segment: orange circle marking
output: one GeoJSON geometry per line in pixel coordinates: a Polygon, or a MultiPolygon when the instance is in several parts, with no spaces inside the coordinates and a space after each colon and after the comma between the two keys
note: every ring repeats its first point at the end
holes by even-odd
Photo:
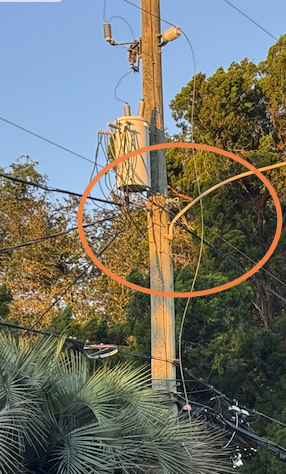
{"type": "Polygon", "coordinates": [[[246,280],[260,269],[268,260],[274,251],[278,243],[281,234],[282,226],[282,215],[281,206],[277,195],[274,189],[270,183],[259,170],[245,160],[232,153],[222,150],[218,148],[206,145],[193,143],[166,143],[164,144],[159,144],[146,147],[130,152],[123,156],[118,158],[109,164],[98,173],[88,185],[81,199],[79,206],[77,219],[79,235],[85,250],[94,263],[106,274],[111,278],[123,285],[135,290],[152,295],[170,297],[192,297],[210,295],[230,288],[246,280]],[[159,291],[142,287],[138,285],[129,282],[107,269],[98,259],[91,250],[84,235],[82,220],[84,206],[87,198],[93,187],[106,172],[127,159],[142,153],[159,149],[167,149],[170,148],[191,148],[205,150],[219,154],[230,158],[240,163],[250,170],[262,181],[269,191],[276,206],[277,220],[276,232],[272,243],[269,249],[263,258],[248,272],[236,279],[223,285],[213,288],[205,290],[190,292],[171,292],[159,291]]]}

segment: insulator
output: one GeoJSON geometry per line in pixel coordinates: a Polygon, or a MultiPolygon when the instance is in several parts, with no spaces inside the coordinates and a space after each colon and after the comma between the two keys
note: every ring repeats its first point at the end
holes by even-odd
{"type": "Polygon", "coordinates": [[[145,103],[143,99],[141,101],[140,99],[138,110],[138,116],[143,117],[144,117],[145,103]]]}
{"type": "Polygon", "coordinates": [[[129,104],[127,103],[125,103],[124,106],[124,116],[131,116],[131,108],[129,104]]]}
{"type": "Polygon", "coordinates": [[[162,34],[162,43],[167,43],[176,39],[182,34],[182,31],[180,27],[171,27],[162,34]]]}
{"type": "Polygon", "coordinates": [[[109,41],[113,40],[112,39],[111,24],[107,22],[105,22],[103,26],[104,36],[105,40],[109,42],[109,41]]]}

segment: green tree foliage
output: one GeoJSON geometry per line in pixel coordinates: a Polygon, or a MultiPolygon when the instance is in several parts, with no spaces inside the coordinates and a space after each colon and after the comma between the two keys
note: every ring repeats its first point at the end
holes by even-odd
{"type": "MultiPolygon", "coordinates": [[[[225,393],[270,416],[285,422],[285,364],[286,360],[284,303],[260,286],[250,281],[213,298],[199,298],[191,302],[186,321],[183,347],[185,361],[197,375],[207,378],[225,393]],[[235,296],[232,291],[240,292],[235,296]]],[[[219,147],[237,154],[258,168],[284,160],[285,134],[286,34],[270,49],[266,60],[257,66],[245,59],[239,64],[233,63],[226,72],[221,68],[209,78],[202,74],[196,75],[196,91],[193,105],[194,109],[193,133],[196,142],[219,147]]],[[[260,260],[270,246],[276,227],[275,209],[271,198],[257,178],[247,178],[222,188],[204,201],[205,239],[248,270],[254,264],[228,244],[235,246],[254,261],[260,260]]],[[[196,155],[201,189],[206,189],[229,176],[242,172],[241,166],[225,157],[199,151],[196,155]]],[[[171,152],[168,158],[168,164],[171,190],[193,196],[197,194],[193,160],[190,154],[171,152]]],[[[239,272],[208,249],[204,254],[200,276],[206,280],[203,287],[214,286],[215,281],[229,280],[238,276],[239,272]]],[[[191,129],[193,78],[171,103],[174,117],[181,131],[180,138],[187,140],[191,129]]],[[[276,474],[284,471],[284,467],[268,454],[259,450],[259,456],[241,468],[241,472],[276,474]]],[[[281,238],[274,254],[264,267],[282,281],[286,281],[285,250],[285,226],[281,238]]],[[[285,447],[285,428],[262,418],[255,426],[255,432],[272,440],[285,447]]],[[[285,210],[285,171],[282,167],[278,172],[268,172],[267,176],[278,194],[284,214],[285,210]]],[[[264,285],[270,286],[285,297],[285,287],[267,273],[260,271],[257,276],[264,285]]],[[[185,269],[179,278],[181,288],[190,287],[193,271],[185,269]]],[[[187,216],[193,227],[200,233],[200,220],[199,209],[195,209],[187,216]]],[[[201,282],[199,278],[195,289],[200,289],[201,282]]]]}
{"type": "Polygon", "coordinates": [[[0,288],[0,318],[4,319],[5,318],[6,318],[9,313],[10,309],[9,306],[12,300],[12,297],[10,289],[9,291],[6,285],[1,285],[0,288]]]}
{"type": "Polygon", "coordinates": [[[32,343],[25,339],[17,343],[15,339],[0,331],[0,474],[40,473],[69,474],[107,473],[114,474],[159,473],[190,474],[194,472],[213,473],[229,472],[227,456],[223,451],[218,449],[220,441],[217,436],[210,436],[203,425],[176,419],[170,414],[168,400],[156,393],[148,386],[149,370],[119,365],[111,369],[101,367],[91,374],[86,358],[81,354],[62,351],[63,341],[45,340],[40,339],[32,343]]]}
{"type": "MultiPolygon", "coordinates": [[[[285,298],[286,267],[284,255],[286,250],[285,226],[274,254],[264,267],[283,283],[262,271],[256,275],[264,287],[250,280],[224,292],[207,297],[191,299],[186,316],[183,335],[183,362],[198,376],[213,384],[224,393],[269,416],[285,422],[285,364],[286,360],[284,303],[266,289],[270,287],[285,298]]],[[[181,132],[174,139],[188,140],[191,132],[192,103],[194,116],[192,133],[196,142],[204,143],[234,152],[259,168],[285,159],[283,153],[285,138],[285,68],[286,34],[269,51],[266,61],[257,66],[245,59],[240,64],[234,63],[225,71],[221,67],[210,78],[200,72],[196,77],[196,90],[193,103],[194,78],[182,90],[171,103],[173,115],[181,132]]],[[[275,209],[271,197],[257,177],[250,177],[221,188],[203,201],[205,240],[248,271],[266,253],[272,241],[276,226],[275,209]]],[[[180,197],[182,201],[192,200],[198,193],[192,152],[172,148],[167,154],[169,187],[171,195],[180,197]]],[[[230,176],[244,171],[242,166],[231,160],[213,153],[198,151],[195,156],[200,177],[201,192],[230,176]]],[[[240,276],[241,272],[208,248],[204,247],[203,257],[195,290],[217,286],[240,276]]],[[[192,240],[192,258],[175,265],[175,287],[177,291],[190,291],[198,254],[198,240],[192,240]]],[[[285,467],[272,456],[259,449],[259,456],[244,465],[239,471],[247,473],[280,474],[285,467]]],[[[285,447],[285,428],[262,417],[253,427],[256,433],[272,440],[285,447]]],[[[265,174],[276,190],[284,213],[286,201],[285,190],[286,179],[285,168],[265,174]]],[[[201,230],[200,211],[198,206],[186,215],[186,225],[200,235],[201,230]]],[[[139,304],[142,296],[133,295],[133,303],[140,323],[149,310],[149,306],[139,304]]],[[[176,319],[177,335],[186,300],[177,300],[176,305],[176,319]]],[[[174,238],[182,238],[177,230],[174,238]]]]}
{"type": "MultiPolygon", "coordinates": [[[[31,325],[66,288],[70,284],[82,273],[84,266],[90,263],[87,259],[77,232],[71,232],[69,234],[41,242],[36,245],[25,247],[6,253],[0,254],[0,283],[6,284],[13,292],[13,299],[10,306],[10,318],[17,319],[21,324],[31,325]]],[[[79,199],[73,197],[57,200],[55,196],[31,186],[0,178],[0,199],[1,203],[0,216],[0,248],[6,248],[43,237],[65,231],[76,226],[76,218],[79,199]]],[[[94,313],[95,309],[103,303],[97,299],[94,281],[99,272],[95,266],[91,266],[88,273],[78,280],[76,284],[65,294],[64,301],[67,306],[72,305],[74,317],[79,321],[88,320],[94,313]]],[[[32,161],[29,157],[22,157],[7,170],[0,169],[12,177],[40,184],[47,184],[47,178],[37,171],[37,163],[32,161]]],[[[94,238],[98,233],[90,227],[85,233],[87,239],[94,251],[99,251],[99,246],[105,242],[94,238]]],[[[57,303],[41,322],[42,325],[47,325],[52,317],[61,309],[57,303]]],[[[83,218],[85,223],[98,219],[98,213],[88,209],[83,218]]],[[[99,227],[98,231],[104,232],[105,224],[99,227]]]]}
{"type": "MultiPolygon", "coordinates": [[[[183,361],[197,376],[205,378],[224,392],[257,410],[285,422],[285,383],[286,339],[285,304],[268,290],[269,286],[285,299],[286,266],[285,262],[286,242],[284,225],[281,239],[272,257],[256,275],[263,286],[249,280],[229,290],[207,297],[192,299],[187,312],[183,335],[183,361]]],[[[210,78],[201,72],[186,85],[170,104],[179,129],[178,136],[168,138],[188,141],[192,131],[195,141],[231,151],[258,168],[284,160],[286,119],[286,34],[270,50],[265,61],[258,65],[246,59],[233,64],[226,70],[219,68],[210,78]]],[[[135,293],[94,270],[63,298],[67,309],[62,312],[60,305],[41,323],[57,332],[70,331],[76,336],[100,342],[114,342],[140,353],[150,353],[150,300],[148,295],[135,293]]],[[[203,200],[205,241],[218,249],[248,271],[265,254],[271,244],[276,229],[276,215],[271,196],[257,177],[249,177],[221,188],[203,200]]],[[[13,291],[10,317],[19,317],[21,322],[31,322],[75,276],[86,258],[77,235],[58,240],[56,245],[49,243],[1,257],[0,281],[13,291]]],[[[1,248],[43,235],[55,230],[63,230],[75,219],[77,200],[54,203],[43,193],[35,192],[30,188],[0,180],[1,211],[0,240],[1,248]]],[[[141,286],[149,287],[149,269],[146,214],[125,208],[117,221],[102,227],[97,233],[99,246],[104,245],[120,231],[120,237],[101,259],[110,270],[141,286]]],[[[171,217],[198,194],[193,154],[185,150],[173,149],[167,151],[168,180],[170,195],[179,197],[180,205],[171,207],[171,217]]],[[[198,257],[199,241],[182,228],[176,228],[173,242],[175,285],[176,291],[190,291],[198,257]]],[[[202,192],[226,178],[246,170],[240,164],[223,156],[203,151],[196,151],[196,162],[202,192]]],[[[196,288],[203,289],[220,285],[241,275],[240,271],[205,245],[196,288]]],[[[272,457],[261,451],[259,456],[238,469],[244,473],[280,474],[283,467],[272,457]]],[[[255,432],[286,446],[284,428],[262,417],[254,426],[255,432]]],[[[286,168],[265,173],[277,193],[284,213],[286,201],[286,168]]],[[[35,163],[13,164],[10,171],[14,176],[46,182],[46,178],[37,173],[35,163]]],[[[185,227],[198,234],[202,231],[199,205],[185,215],[185,227]]],[[[176,326],[177,336],[186,301],[177,299],[176,304],[176,326]]],[[[87,221],[96,214],[86,214],[87,221]]]]}

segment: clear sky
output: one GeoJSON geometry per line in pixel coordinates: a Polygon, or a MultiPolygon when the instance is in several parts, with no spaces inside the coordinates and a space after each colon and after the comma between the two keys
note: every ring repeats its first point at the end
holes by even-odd
{"type": "MultiPolygon", "coordinates": [[[[0,2],[0,28],[1,58],[0,91],[0,116],[62,145],[92,160],[95,152],[98,129],[105,129],[107,123],[122,115],[122,103],[114,99],[114,89],[121,76],[129,71],[128,56],[126,50],[109,46],[103,39],[103,0],[62,0],[61,2],[41,3],[10,3],[0,2]]],[[[189,37],[194,49],[198,71],[211,75],[221,66],[227,68],[232,61],[239,61],[246,57],[257,63],[265,58],[269,48],[275,41],[222,0],[161,0],[161,16],[167,20],[182,27],[189,37]]],[[[39,161],[39,170],[48,175],[50,185],[83,192],[89,181],[92,165],[7,124],[0,120],[0,166],[8,166],[21,155],[28,155],[34,160],[39,161]]],[[[163,48],[163,68],[165,123],[170,134],[176,129],[168,107],[170,101],[191,78],[193,73],[193,65],[190,49],[186,39],[182,37],[163,48]]],[[[285,33],[286,0],[231,0],[235,5],[277,37],[285,33]]],[[[119,15],[130,22],[137,38],[141,35],[140,11],[121,0],[106,0],[106,19],[119,15]]],[[[135,115],[141,95],[141,74],[131,74],[124,79],[116,91],[120,98],[130,103],[135,115]]],[[[112,20],[113,36],[118,42],[133,40],[128,26],[121,20],[116,18],[112,20]]],[[[139,6],[140,0],[132,0],[139,6]]],[[[169,26],[162,24],[163,30],[169,26]]]]}

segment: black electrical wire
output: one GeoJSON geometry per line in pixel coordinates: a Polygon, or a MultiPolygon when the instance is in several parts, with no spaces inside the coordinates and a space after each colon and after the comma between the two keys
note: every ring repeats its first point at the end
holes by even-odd
{"type": "MultiPolygon", "coordinates": [[[[88,271],[92,266],[93,265],[86,265],[84,269],[73,281],[69,283],[65,289],[55,300],[38,318],[32,325],[29,329],[34,329],[34,328],[44,317],[58,302],[69,290],[69,289],[77,283],[82,277],[86,275],[88,271]]],[[[113,237],[96,255],[97,258],[99,258],[122,232],[122,228],[120,231],[116,233],[113,237]]]]}
{"type": "Polygon", "coordinates": [[[114,97],[116,100],[125,104],[127,102],[124,100],[120,99],[117,95],[117,90],[121,82],[124,78],[132,73],[132,70],[122,76],[117,83],[114,90],[114,97]]]}
{"type": "Polygon", "coordinates": [[[135,35],[132,27],[128,21],[123,17],[122,16],[114,15],[116,16],[112,16],[109,20],[109,24],[113,19],[120,19],[126,23],[129,28],[131,32],[131,34],[133,38],[134,41],[135,39],[135,35]]]}
{"type": "MultiPolygon", "coordinates": [[[[255,265],[257,265],[257,262],[251,258],[246,254],[243,252],[238,248],[225,239],[220,235],[215,232],[212,228],[205,225],[206,228],[211,231],[214,235],[220,239],[225,243],[232,248],[237,252],[247,259],[255,265]]],[[[272,278],[274,279],[283,286],[286,287],[286,283],[284,282],[269,271],[263,267],[261,267],[261,270],[265,272],[267,274],[272,278]]]]}
{"type": "MultiPolygon", "coordinates": [[[[198,393],[207,392],[216,393],[219,397],[223,398],[227,401],[232,404],[238,402],[234,399],[231,399],[221,392],[214,388],[215,387],[204,382],[203,379],[197,377],[191,372],[188,369],[184,368],[185,372],[193,378],[185,380],[188,382],[195,381],[207,387],[207,389],[203,390],[192,391],[191,393],[198,393]]],[[[59,338],[63,336],[56,333],[52,333],[47,331],[37,330],[32,327],[28,327],[15,324],[5,321],[0,321],[0,326],[5,327],[12,329],[22,330],[26,332],[32,332],[37,334],[44,335],[51,337],[59,338]]],[[[124,354],[149,360],[154,359],[166,362],[171,362],[177,364],[177,361],[173,361],[165,359],[157,358],[147,354],[142,354],[126,351],[119,348],[119,352],[124,354]]],[[[237,405],[239,408],[243,408],[253,414],[257,414],[283,426],[286,426],[285,424],[260,412],[248,408],[244,406],[237,405]]],[[[74,337],[69,337],[64,340],[75,345],[80,346],[84,345],[86,341],[78,339],[74,337]]],[[[209,409],[211,408],[205,405],[197,404],[204,407],[209,409]]],[[[196,402],[192,401],[191,404],[196,404],[196,402]]],[[[181,381],[181,379],[176,379],[176,381],[181,381]]]]}
{"type": "MultiPolygon", "coordinates": [[[[191,376],[194,381],[203,385],[206,387],[206,390],[203,390],[203,392],[208,392],[216,394],[217,396],[226,400],[229,404],[233,404],[237,402],[237,400],[228,397],[220,391],[216,389],[213,385],[210,385],[203,380],[203,379],[196,376],[188,369],[184,368],[184,371],[190,376],[191,376]]],[[[151,360],[153,359],[158,360],[165,362],[169,362],[178,365],[178,360],[171,360],[160,358],[154,357],[150,355],[146,354],[142,354],[126,351],[119,349],[119,352],[128,355],[135,357],[151,360]]],[[[253,414],[259,415],[285,427],[286,427],[286,424],[280,421],[275,419],[255,410],[243,406],[237,405],[237,406],[244,409],[253,414]]],[[[202,393],[202,390],[199,390],[198,393],[202,393]]],[[[185,381],[190,382],[190,379],[185,381]]]]}
{"type": "MultiPolygon", "coordinates": [[[[0,255],[8,253],[12,251],[17,250],[21,248],[37,244],[47,240],[60,237],[68,234],[72,232],[76,232],[78,231],[78,227],[74,227],[64,231],[53,234],[47,235],[31,241],[22,242],[22,243],[9,247],[0,249],[0,255]]],[[[87,228],[103,223],[107,221],[113,220],[117,218],[117,216],[112,216],[111,218],[107,217],[101,220],[88,224],[84,224],[82,228],[87,228]]]]}
{"type": "MultiPolygon", "coordinates": [[[[32,186],[46,191],[49,192],[54,192],[58,193],[72,195],[70,196],[82,197],[82,194],[70,191],[43,185],[30,181],[26,181],[19,178],[16,178],[12,176],[0,173],[0,177],[19,183],[24,184],[28,186],[32,186]]],[[[88,196],[87,199],[98,202],[119,206],[123,206],[123,204],[118,202],[111,201],[99,198],[91,197],[93,196],[88,196]]]]}
{"type": "MultiPolygon", "coordinates": [[[[208,247],[218,255],[240,271],[245,274],[248,271],[234,261],[233,260],[211,244],[209,244],[204,238],[204,244],[208,247]]],[[[248,279],[251,279],[266,290],[278,298],[286,304],[286,299],[273,289],[269,286],[265,284],[259,279],[253,275],[248,279]]],[[[191,230],[181,222],[177,222],[176,225],[181,227],[187,232],[196,238],[196,239],[201,240],[201,237],[197,235],[194,231],[191,230]]],[[[171,215],[168,208],[164,207],[157,204],[157,206],[163,210],[167,211],[171,215]]],[[[268,273],[275,278],[269,271],[268,273]]]]}
{"type": "MultiPolygon", "coordinates": [[[[63,337],[61,334],[53,333],[46,331],[34,329],[27,327],[19,325],[4,321],[0,321],[0,326],[5,327],[12,329],[22,330],[26,332],[30,332],[51,337],[59,338],[63,337]]],[[[66,340],[66,341],[78,346],[80,346],[84,345],[86,341],[80,340],[76,338],[68,337],[64,339],[66,340]]]]}
{"type": "Polygon", "coordinates": [[[104,0],[103,7],[103,21],[106,22],[106,0],[104,0]]]}
{"type": "MultiPolygon", "coordinates": [[[[267,34],[277,41],[278,39],[267,30],[243,12],[230,2],[227,0],[223,0],[227,3],[233,8],[243,15],[244,16],[262,30],[267,34]]],[[[152,16],[171,26],[177,26],[172,23],[150,12],[135,4],[128,0],[122,0],[125,2],[140,10],[145,12],[152,16]]]]}
{"type": "Polygon", "coordinates": [[[165,20],[157,15],[154,14],[147,10],[146,10],[139,6],[135,4],[128,0],[122,0],[125,2],[135,7],[140,10],[145,12],[154,17],[157,18],[163,22],[171,26],[177,26],[172,23],[166,20],[165,20]]]}
{"type": "MultiPolygon", "coordinates": [[[[204,240],[204,244],[233,266],[243,273],[247,273],[247,270],[245,269],[223,253],[215,247],[204,240]]],[[[248,278],[256,282],[256,283],[262,287],[267,291],[271,293],[282,301],[286,304],[286,299],[277,292],[267,285],[265,284],[259,279],[253,275],[248,278]]],[[[199,236],[193,231],[187,228],[184,224],[180,223],[178,225],[184,229],[187,232],[194,236],[196,239],[201,240],[200,236],[199,236]]]]}
{"type": "Polygon", "coordinates": [[[262,30],[271,37],[277,41],[278,39],[267,30],[251,18],[242,11],[239,9],[229,1],[227,0],[223,0],[229,5],[236,10],[245,17],[262,30]]]}
{"type": "Polygon", "coordinates": [[[86,161],[93,163],[93,161],[81,155],[54,142],[29,130],[10,121],[2,117],[0,117],[0,121],[1,120],[17,128],[38,138],[55,146],[86,161]]]}
{"type": "Polygon", "coordinates": [[[147,354],[140,354],[119,349],[119,352],[123,354],[128,355],[135,357],[151,360],[156,360],[164,362],[168,362],[173,364],[178,365],[178,361],[170,359],[166,359],[157,357],[147,354]]]}

